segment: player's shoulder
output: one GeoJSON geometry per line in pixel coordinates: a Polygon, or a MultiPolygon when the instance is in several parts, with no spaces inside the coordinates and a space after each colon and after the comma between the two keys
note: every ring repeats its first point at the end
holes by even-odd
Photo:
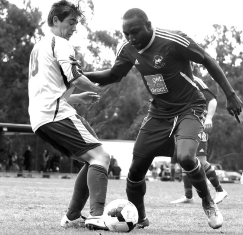
{"type": "Polygon", "coordinates": [[[182,45],[188,47],[190,43],[191,38],[187,36],[187,34],[179,30],[175,30],[163,29],[156,27],[155,30],[155,36],[162,39],[165,39],[172,43],[178,43],[182,45]]]}
{"type": "Polygon", "coordinates": [[[67,40],[61,37],[54,35],[53,35],[51,40],[54,41],[62,46],[69,47],[73,47],[71,43],[67,40]]]}

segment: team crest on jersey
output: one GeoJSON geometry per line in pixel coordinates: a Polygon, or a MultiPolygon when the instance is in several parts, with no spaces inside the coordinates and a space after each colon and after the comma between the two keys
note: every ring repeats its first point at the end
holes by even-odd
{"type": "Polygon", "coordinates": [[[200,141],[205,142],[208,140],[208,135],[204,132],[199,133],[198,135],[200,139],[200,141]]]}
{"type": "Polygon", "coordinates": [[[154,68],[159,69],[165,65],[165,63],[163,61],[163,56],[159,55],[155,55],[153,60],[154,64],[154,68]]]}

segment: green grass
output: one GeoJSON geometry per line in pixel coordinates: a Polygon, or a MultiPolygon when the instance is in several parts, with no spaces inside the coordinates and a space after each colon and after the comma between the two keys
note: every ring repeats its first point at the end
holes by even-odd
{"type": "MultiPolygon", "coordinates": [[[[53,179],[31,178],[12,178],[0,177],[0,235],[11,235],[15,234],[24,235],[30,234],[61,235],[79,234],[88,235],[121,234],[102,231],[90,231],[84,228],[74,228],[64,229],[59,226],[60,220],[67,208],[72,192],[74,183],[74,179],[53,179]]],[[[217,230],[213,230],[208,226],[206,217],[202,209],[200,200],[194,191],[195,200],[195,204],[188,204],[172,205],[169,202],[183,196],[183,184],[178,182],[147,181],[147,187],[146,202],[147,214],[151,223],[150,227],[140,230],[134,230],[129,234],[144,234],[159,235],[163,234],[168,235],[172,234],[189,235],[202,234],[200,235],[210,234],[243,235],[243,185],[237,184],[223,184],[224,189],[228,192],[228,197],[224,202],[219,205],[225,221],[223,227],[217,230]]],[[[118,198],[126,198],[125,187],[125,180],[110,180],[108,186],[107,203],[118,198]]],[[[84,209],[83,214],[87,216],[89,211],[88,204],[84,209]]],[[[211,188],[212,195],[214,196],[214,189],[211,188]]]]}

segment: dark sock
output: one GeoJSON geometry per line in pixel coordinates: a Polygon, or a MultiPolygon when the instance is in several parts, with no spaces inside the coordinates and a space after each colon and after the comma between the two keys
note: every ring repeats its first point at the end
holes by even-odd
{"type": "Polygon", "coordinates": [[[172,168],[171,171],[171,181],[174,181],[175,175],[175,168],[172,168]]]}
{"type": "Polygon", "coordinates": [[[108,175],[107,170],[103,167],[99,165],[90,165],[89,168],[87,176],[88,177],[87,179],[90,197],[90,214],[93,216],[98,216],[103,215],[106,197],[108,181],[108,175]]]}
{"type": "Polygon", "coordinates": [[[200,163],[198,159],[196,157],[196,163],[194,168],[193,169],[189,171],[185,171],[190,181],[195,188],[200,198],[211,197],[210,194],[207,184],[206,180],[206,176],[203,168],[200,163]]]}
{"type": "Polygon", "coordinates": [[[146,217],[144,201],[144,196],[146,192],[146,184],[145,179],[141,181],[137,182],[131,181],[127,178],[127,182],[126,191],[128,199],[131,202],[135,205],[138,211],[139,219],[142,219],[146,217]]]}
{"type": "Polygon", "coordinates": [[[213,186],[215,187],[216,191],[221,192],[223,191],[222,187],[219,182],[218,178],[215,171],[211,166],[211,164],[207,162],[204,166],[204,169],[207,177],[213,186]]]}
{"type": "Polygon", "coordinates": [[[69,204],[68,211],[66,215],[67,216],[69,220],[74,220],[80,217],[82,209],[83,209],[86,203],[89,196],[89,190],[87,184],[87,174],[89,165],[86,163],[81,169],[77,176],[75,183],[74,188],[73,194],[71,200],[69,204]]]}
{"type": "Polygon", "coordinates": [[[186,198],[191,199],[193,195],[192,189],[192,185],[190,181],[185,173],[183,173],[182,176],[182,178],[184,185],[185,194],[186,198]]]}

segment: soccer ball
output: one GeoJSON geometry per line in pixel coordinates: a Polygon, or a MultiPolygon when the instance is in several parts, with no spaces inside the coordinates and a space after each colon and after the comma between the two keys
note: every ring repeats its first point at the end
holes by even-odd
{"type": "Polygon", "coordinates": [[[110,231],[121,232],[130,232],[134,228],[138,221],[138,213],[137,209],[134,205],[134,204],[129,201],[125,199],[116,199],[111,202],[106,206],[104,211],[105,223],[108,228],[110,231]]]}

